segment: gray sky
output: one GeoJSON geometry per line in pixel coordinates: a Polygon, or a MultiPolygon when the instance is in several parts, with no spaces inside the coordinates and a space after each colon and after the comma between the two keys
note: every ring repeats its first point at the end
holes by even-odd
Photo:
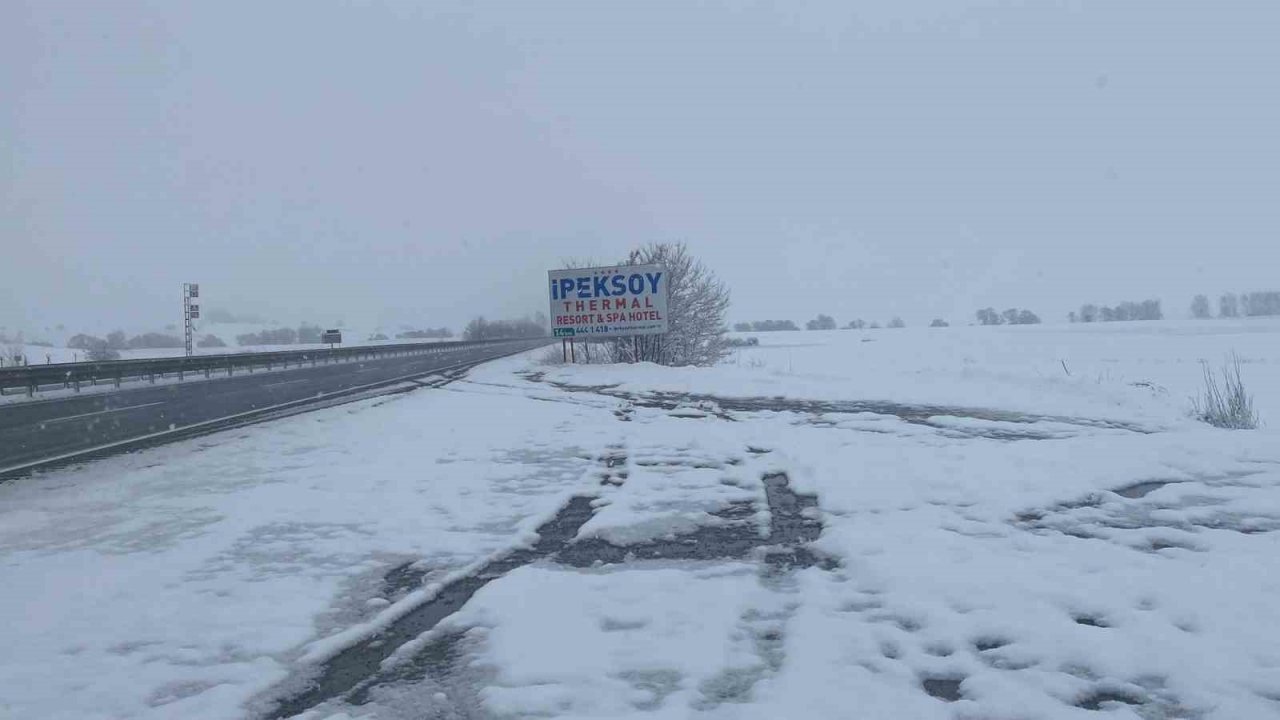
{"type": "Polygon", "coordinates": [[[1192,294],[1280,287],[1280,41],[1280,4],[1270,0],[1007,2],[960,0],[803,3],[644,3],[246,2],[9,2],[0,7],[0,319],[9,328],[155,326],[174,321],[184,279],[202,282],[206,305],[300,321],[460,326],[472,314],[511,315],[545,309],[545,271],[567,257],[615,260],[637,242],[684,239],[734,290],[731,319],[902,316],[912,325],[939,316],[966,323],[977,306],[1027,306],[1054,320],[1082,302],[1163,297],[1168,315],[1183,314],[1192,294]]]}

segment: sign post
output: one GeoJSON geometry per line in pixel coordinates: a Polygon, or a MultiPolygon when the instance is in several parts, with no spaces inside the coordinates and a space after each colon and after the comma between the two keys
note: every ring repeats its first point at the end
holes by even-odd
{"type": "Polygon", "coordinates": [[[193,325],[192,321],[199,318],[199,305],[190,302],[194,299],[199,299],[199,285],[195,283],[183,283],[184,340],[185,354],[189,358],[193,353],[193,325]]]}
{"type": "Polygon", "coordinates": [[[555,270],[549,271],[549,296],[552,336],[568,340],[572,359],[574,340],[665,334],[669,329],[667,308],[669,284],[666,268],[659,265],[624,265],[618,266],[555,270]]]}

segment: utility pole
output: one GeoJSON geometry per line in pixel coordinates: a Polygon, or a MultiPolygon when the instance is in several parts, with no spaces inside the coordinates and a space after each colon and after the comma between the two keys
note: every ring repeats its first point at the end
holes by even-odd
{"type": "Polygon", "coordinates": [[[193,320],[199,319],[199,305],[190,302],[194,299],[199,299],[199,285],[195,283],[183,283],[183,290],[184,337],[185,343],[185,353],[189,358],[193,353],[193,320]]]}

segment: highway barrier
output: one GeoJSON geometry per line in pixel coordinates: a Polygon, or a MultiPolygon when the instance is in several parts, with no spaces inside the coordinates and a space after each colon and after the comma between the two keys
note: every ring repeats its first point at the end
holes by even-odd
{"type": "Polygon", "coordinates": [[[452,341],[374,345],[337,348],[313,348],[283,351],[209,354],[175,357],[50,364],[0,368],[0,395],[24,393],[32,397],[38,392],[67,389],[79,392],[84,386],[113,385],[117,387],[128,381],[186,380],[189,376],[208,378],[254,372],[258,369],[268,370],[423,354],[444,352],[464,348],[520,341],[529,339],[501,339],[477,341],[452,341]]]}

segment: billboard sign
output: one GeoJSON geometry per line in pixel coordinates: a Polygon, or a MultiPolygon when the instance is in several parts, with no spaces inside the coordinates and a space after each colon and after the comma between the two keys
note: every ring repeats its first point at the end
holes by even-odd
{"type": "Polygon", "coordinates": [[[564,338],[599,338],[641,335],[664,334],[668,332],[668,273],[661,265],[625,265],[621,266],[556,270],[549,271],[550,318],[553,337],[564,338]]]}
{"type": "Polygon", "coordinates": [[[321,342],[325,344],[342,344],[342,338],[340,330],[336,329],[326,329],[321,336],[321,342]]]}

